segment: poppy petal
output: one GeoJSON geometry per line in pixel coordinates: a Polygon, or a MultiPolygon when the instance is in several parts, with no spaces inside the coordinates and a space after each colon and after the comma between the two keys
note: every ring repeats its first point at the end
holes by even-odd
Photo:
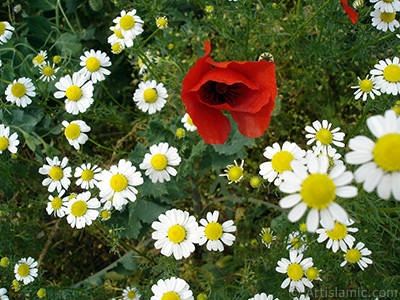
{"type": "Polygon", "coordinates": [[[346,13],[347,13],[353,25],[357,22],[358,18],[358,14],[354,11],[354,9],[348,6],[347,0],[340,0],[346,13]]]}

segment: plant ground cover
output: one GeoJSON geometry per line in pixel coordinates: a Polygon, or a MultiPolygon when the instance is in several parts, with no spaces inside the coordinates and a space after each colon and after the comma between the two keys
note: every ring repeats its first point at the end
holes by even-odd
{"type": "Polygon", "coordinates": [[[400,7],[399,1],[237,0],[168,0],[142,1],[6,0],[0,8],[0,259],[0,299],[149,299],[153,300],[226,299],[276,299],[399,299],[400,159],[400,66],[398,56],[400,41],[396,14],[400,7]]]}

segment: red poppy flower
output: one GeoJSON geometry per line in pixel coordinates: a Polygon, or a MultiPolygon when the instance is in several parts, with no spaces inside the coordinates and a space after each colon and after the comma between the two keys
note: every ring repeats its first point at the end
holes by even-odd
{"type": "Polygon", "coordinates": [[[346,13],[347,13],[353,25],[356,23],[358,18],[358,14],[354,11],[354,9],[348,6],[347,0],[340,0],[346,13]]]}
{"type": "Polygon", "coordinates": [[[233,61],[216,63],[209,55],[211,51],[211,42],[205,42],[205,56],[197,60],[195,66],[191,68],[183,81],[181,96],[189,115],[206,143],[215,144],[223,144],[228,139],[231,127],[229,119],[220,111],[229,111],[233,119],[238,125],[239,130],[245,137],[254,138],[263,135],[270,121],[270,116],[274,107],[274,103],[277,92],[275,70],[275,63],[263,60],[256,62],[240,62],[233,61]]]}

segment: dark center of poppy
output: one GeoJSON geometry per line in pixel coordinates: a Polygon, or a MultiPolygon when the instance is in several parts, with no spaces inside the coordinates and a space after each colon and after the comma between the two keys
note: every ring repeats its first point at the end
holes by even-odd
{"type": "Polygon", "coordinates": [[[242,92],[242,87],[240,83],[236,83],[232,85],[228,85],[224,83],[212,81],[209,81],[202,86],[201,93],[201,97],[203,101],[211,105],[220,105],[226,103],[232,106],[235,105],[239,97],[244,97],[241,92],[242,92]]]}
{"type": "Polygon", "coordinates": [[[215,91],[219,94],[225,94],[228,90],[228,85],[224,84],[226,83],[221,83],[217,82],[215,85],[215,91]]]}

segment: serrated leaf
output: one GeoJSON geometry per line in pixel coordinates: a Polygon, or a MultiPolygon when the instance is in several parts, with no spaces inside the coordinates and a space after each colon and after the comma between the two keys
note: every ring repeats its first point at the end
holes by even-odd
{"type": "Polygon", "coordinates": [[[158,120],[153,120],[149,122],[148,129],[145,134],[145,136],[147,139],[150,145],[157,144],[160,142],[170,142],[171,137],[174,137],[174,134],[169,130],[171,129],[166,128],[163,122],[158,120]]]}
{"type": "Polygon", "coordinates": [[[93,38],[94,34],[95,34],[96,28],[93,23],[87,29],[83,29],[79,34],[79,38],[82,40],[87,41],[93,38]]]}
{"type": "Polygon", "coordinates": [[[71,14],[76,12],[79,2],[78,0],[64,0],[66,4],[67,9],[66,14],[71,14]]]}
{"type": "Polygon", "coordinates": [[[224,145],[213,145],[216,151],[222,154],[227,155],[231,155],[236,154],[242,151],[245,146],[250,147],[254,145],[254,139],[251,139],[244,136],[237,130],[231,130],[230,138],[228,140],[224,145]]]}
{"type": "Polygon", "coordinates": [[[168,192],[166,187],[166,183],[159,183],[161,182],[154,183],[147,177],[144,178],[144,182],[140,187],[140,193],[145,196],[152,196],[157,198],[161,196],[166,194],[168,192]]]}
{"type": "Polygon", "coordinates": [[[135,147],[131,154],[129,155],[129,159],[133,164],[138,165],[142,163],[145,153],[149,151],[148,150],[147,147],[142,144],[139,142],[138,142],[135,147]]]}
{"type": "Polygon", "coordinates": [[[33,8],[41,10],[46,11],[54,10],[56,6],[56,0],[28,0],[29,5],[32,9],[33,8]]]}
{"type": "Polygon", "coordinates": [[[190,156],[190,160],[197,157],[202,157],[204,151],[205,151],[207,146],[206,145],[203,140],[201,140],[194,146],[193,147],[190,156]]]}
{"type": "Polygon", "coordinates": [[[47,42],[52,43],[54,42],[54,37],[49,35],[52,31],[52,23],[46,18],[39,16],[32,16],[26,18],[30,34],[30,39],[34,40],[34,42],[44,44],[47,40],[47,42]]]}
{"type": "Polygon", "coordinates": [[[57,51],[62,55],[60,56],[72,57],[82,52],[82,46],[79,39],[76,35],[69,33],[63,33],[55,43],[55,44],[57,51]]]}
{"type": "Polygon", "coordinates": [[[128,255],[121,258],[113,269],[112,267],[112,270],[120,274],[125,275],[131,274],[132,272],[137,270],[137,264],[136,260],[131,256],[133,255],[128,255]]]}
{"type": "Polygon", "coordinates": [[[136,202],[136,206],[134,210],[133,211],[141,221],[151,224],[153,221],[157,220],[158,216],[168,210],[165,207],[161,206],[154,202],[145,200],[143,199],[138,199],[136,202]]]}

